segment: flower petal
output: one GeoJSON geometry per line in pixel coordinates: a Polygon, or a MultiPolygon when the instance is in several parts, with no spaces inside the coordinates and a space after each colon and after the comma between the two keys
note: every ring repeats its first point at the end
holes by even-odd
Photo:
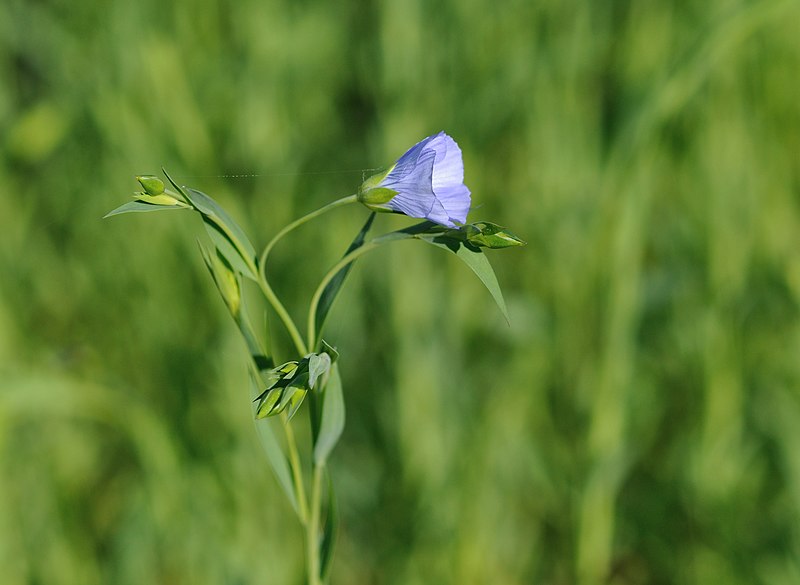
{"type": "Polygon", "coordinates": [[[454,227],[454,221],[460,224],[466,223],[467,216],[471,205],[471,194],[469,189],[462,183],[435,190],[435,196],[445,210],[448,218],[450,222],[438,222],[449,227],[454,227]]]}
{"type": "Polygon", "coordinates": [[[463,184],[464,171],[461,150],[453,139],[442,131],[422,140],[403,154],[385,177],[381,179],[378,185],[371,184],[363,192],[368,193],[377,188],[386,188],[398,193],[392,199],[379,205],[365,197],[361,200],[372,209],[395,211],[413,217],[425,219],[450,227],[465,223],[471,202],[469,189],[463,184]]]}
{"type": "Polygon", "coordinates": [[[456,184],[462,184],[464,176],[462,153],[456,142],[449,136],[443,132],[434,136],[427,147],[436,150],[436,159],[433,176],[433,187],[435,192],[440,188],[456,184]]]}

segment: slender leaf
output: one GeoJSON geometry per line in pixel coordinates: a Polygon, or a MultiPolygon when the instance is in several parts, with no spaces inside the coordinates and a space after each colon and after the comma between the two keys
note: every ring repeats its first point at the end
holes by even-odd
{"type": "Polygon", "coordinates": [[[339,358],[339,353],[337,349],[329,344],[323,339],[321,339],[321,347],[324,351],[324,352],[328,354],[331,360],[331,363],[335,363],[339,358]]]}
{"type": "Polygon", "coordinates": [[[220,205],[209,196],[192,188],[179,186],[163,168],[165,176],[182,197],[202,216],[208,233],[215,245],[233,266],[244,275],[250,279],[257,280],[257,266],[255,249],[240,226],[234,221],[220,205]]]}
{"type": "Polygon", "coordinates": [[[507,322],[508,316],[506,305],[496,277],[490,263],[481,249],[466,242],[460,237],[449,235],[444,227],[429,221],[425,221],[401,230],[394,231],[374,239],[373,243],[384,243],[413,238],[421,240],[440,248],[454,253],[475,273],[490,293],[507,322]]]}
{"type": "Polygon", "coordinates": [[[217,224],[212,221],[209,217],[203,215],[203,222],[207,233],[215,246],[236,271],[252,279],[257,279],[253,267],[244,258],[234,242],[230,238],[226,232],[217,224]]]}
{"type": "MultiPolygon", "coordinates": [[[[246,268],[242,273],[253,280],[258,279],[255,272],[256,260],[256,253],[253,246],[242,229],[227,213],[224,209],[209,196],[197,190],[186,187],[184,192],[194,208],[202,214],[209,234],[214,240],[216,245],[226,252],[221,246],[217,232],[224,236],[223,240],[227,240],[242,259],[246,268]],[[209,229],[209,223],[216,229],[209,229]]],[[[230,251],[225,254],[233,264],[234,260],[229,256],[230,251]]]]}
{"type": "Polygon", "coordinates": [[[330,369],[330,374],[321,396],[322,408],[320,415],[319,430],[315,439],[314,452],[314,461],[319,464],[324,462],[342,434],[345,422],[345,406],[342,391],[342,386],[337,364],[333,364],[330,369]]]}
{"type": "Polygon", "coordinates": [[[508,323],[509,319],[505,302],[495,274],[487,257],[480,249],[453,238],[443,236],[422,234],[418,238],[435,246],[452,252],[474,272],[489,291],[508,323]]]}
{"type": "Polygon", "coordinates": [[[147,212],[180,209],[187,209],[187,207],[179,205],[159,205],[137,201],[131,201],[118,207],[105,215],[103,219],[117,215],[128,213],[147,212]]]}
{"type": "MultiPolygon", "coordinates": [[[[255,424],[258,436],[266,454],[267,458],[279,484],[293,507],[295,511],[299,516],[299,508],[288,461],[273,431],[269,420],[256,420],[255,424]]],[[[259,388],[256,380],[251,377],[251,382],[254,393],[258,392],[259,388]]]]}
{"type": "Polygon", "coordinates": [[[170,183],[177,191],[179,195],[183,198],[186,203],[189,203],[189,199],[187,194],[184,188],[176,183],[169,174],[166,169],[162,167],[162,171],[170,183]]]}
{"type": "MultiPolygon", "coordinates": [[[[328,284],[324,290],[317,305],[315,317],[316,328],[315,337],[319,339],[325,321],[334,301],[338,294],[354,262],[350,262],[349,264],[340,270],[328,284]]],[[[363,245],[367,234],[371,227],[376,214],[373,212],[369,216],[365,223],[348,248],[344,255],[349,254],[363,245]]],[[[308,348],[313,351],[316,348],[308,348]]]]}
{"type": "Polygon", "coordinates": [[[332,563],[333,555],[338,535],[338,526],[339,522],[337,501],[332,481],[328,473],[327,496],[328,494],[324,524],[322,531],[322,538],[320,546],[320,570],[322,582],[326,582],[329,574],[332,563]]]}
{"type": "Polygon", "coordinates": [[[244,301],[242,297],[237,276],[232,272],[232,268],[217,248],[215,257],[202,244],[198,242],[204,262],[212,277],[218,290],[238,327],[253,361],[260,373],[274,367],[273,361],[266,350],[264,350],[253,329],[242,306],[244,301]]]}

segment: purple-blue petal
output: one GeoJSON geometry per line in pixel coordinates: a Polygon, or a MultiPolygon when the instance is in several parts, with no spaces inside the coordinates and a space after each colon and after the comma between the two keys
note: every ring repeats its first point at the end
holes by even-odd
{"type": "Polygon", "coordinates": [[[463,184],[463,166],[461,150],[452,138],[442,131],[421,141],[401,156],[392,170],[381,183],[381,186],[397,191],[397,195],[387,203],[388,208],[412,217],[423,218],[453,228],[459,223],[465,223],[471,202],[469,189],[463,184]]]}

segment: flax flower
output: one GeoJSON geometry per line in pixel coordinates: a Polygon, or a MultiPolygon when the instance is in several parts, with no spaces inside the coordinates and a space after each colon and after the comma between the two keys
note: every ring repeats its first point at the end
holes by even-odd
{"type": "Polygon", "coordinates": [[[463,182],[463,166],[461,150],[453,139],[442,131],[423,140],[404,153],[389,170],[367,179],[359,190],[358,200],[373,210],[400,213],[416,218],[425,219],[452,228],[465,224],[471,201],[470,192],[463,182]]]}

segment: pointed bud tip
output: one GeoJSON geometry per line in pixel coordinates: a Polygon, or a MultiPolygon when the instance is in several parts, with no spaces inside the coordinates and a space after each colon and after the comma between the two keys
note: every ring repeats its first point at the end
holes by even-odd
{"type": "Polygon", "coordinates": [[[478,222],[463,227],[468,242],[479,247],[486,247],[492,249],[497,249],[527,245],[526,242],[519,238],[502,226],[488,222],[478,222]]]}

